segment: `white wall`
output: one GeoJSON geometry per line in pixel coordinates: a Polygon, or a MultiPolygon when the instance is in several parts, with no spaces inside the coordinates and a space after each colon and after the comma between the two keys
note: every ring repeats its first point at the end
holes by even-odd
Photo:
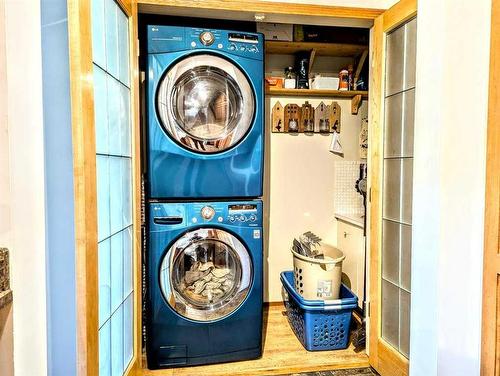
{"type": "Polygon", "coordinates": [[[410,372],[411,376],[470,376],[479,375],[481,323],[483,234],[484,228],[485,165],[490,23],[491,0],[463,1],[445,0],[438,2],[434,0],[418,0],[417,69],[414,178],[411,337],[410,372]]]}
{"type": "Polygon", "coordinates": [[[3,78],[7,76],[6,66],[5,13],[5,0],[0,0],[0,77],[3,79],[0,79],[0,247],[10,247],[10,231],[11,227],[10,220],[10,190],[9,167],[9,151],[7,117],[7,80],[3,78]]]}
{"type": "Polygon", "coordinates": [[[334,99],[341,105],[341,139],[344,152],[343,158],[328,151],[333,135],[279,134],[270,132],[270,110],[278,100],[283,106],[289,103],[303,104],[307,99],[314,108],[322,101],[327,104],[331,103],[332,98],[276,98],[266,99],[266,128],[267,132],[266,157],[265,200],[269,226],[266,232],[268,236],[265,249],[267,261],[265,265],[265,301],[282,301],[281,291],[280,272],[293,269],[293,260],[290,250],[293,238],[308,230],[313,231],[326,242],[333,245],[337,245],[337,222],[334,216],[334,189],[335,161],[344,160],[359,160],[359,135],[362,118],[367,117],[367,104],[364,100],[357,115],[351,115],[351,101],[347,99],[334,99]]]}
{"type": "MultiPolygon", "coordinates": [[[[4,79],[0,79],[0,247],[10,247],[10,190],[9,167],[9,149],[7,119],[7,81],[4,79]]],[[[10,304],[0,310],[0,374],[4,376],[11,376],[14,374],[13,365],[13,334],[12,311],[12,305],[10,304]]],[[[5,24],[5,0],[0,0],[0,77],[5,78],[6,74],[5,24]]]]}
{"type": "Polygon", "coordinates": [[[10,197],[10,218],[11,225],[9,246],[11,250],[11,282],[14,295],[14,363],[16,376],[44,376],[47,372],[46,305],[45,276],[45,222],[43,126],[41,72],[40,2],[35,0],[7,0],[5,4],[6,59],[7,65],[8,122],[10,153],[9,157],[10,197]]]}

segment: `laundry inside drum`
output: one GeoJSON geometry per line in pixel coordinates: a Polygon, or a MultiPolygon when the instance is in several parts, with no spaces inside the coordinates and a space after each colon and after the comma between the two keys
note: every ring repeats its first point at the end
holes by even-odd
{"type": "Polygon", "coordinates": [[[225,303],[230,300],[234,296],[238,289],[239,282],[241,279],[241,267],[234,252],[229,246],[222,242],[213,240],[205,240],[192,244],[184,250],[183,255],[179,257],[174,268],[174,287],[187,305],[193,306],[199,309],[209,309],[215,305],[220,305],[225,303]]]}

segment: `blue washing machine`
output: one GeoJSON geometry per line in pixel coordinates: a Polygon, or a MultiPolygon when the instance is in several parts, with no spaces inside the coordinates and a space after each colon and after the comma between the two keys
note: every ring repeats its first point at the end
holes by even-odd
{"type": "Polygon", "coordinates": [[[264,44],[262,34],[186,27],[160,26],[149,25],[147,30],[148,66],[147,82],[148,134],[148,181],[149,197],[153,199],[178,199],[231,198],[241,197],[254,198],[262,196],[263,166],[263,55],[264,44]]]}
{"type": "Polygon", "coordinates": [[[255,200],[239,202],[152,203],[149,207],[149,243],[147,289],[147,331],[146,340],[148,367],[152,369],[253,359],[261,356],[263,291],[262,201],[255,200]]]}

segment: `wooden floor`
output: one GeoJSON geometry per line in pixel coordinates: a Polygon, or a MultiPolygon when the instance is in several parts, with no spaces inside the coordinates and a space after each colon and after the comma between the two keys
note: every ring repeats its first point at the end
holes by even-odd
{"type": "Polygon", "coordinates": [[[346,350],[309,352],[304,349],[292,331],[286,318],[283,314],[284,309],[283,305],[272,305],[265,309],[264,320],[264,352],[262,358],[255,360],[212,365],[170,369],[153,371],[145,369],[138,375],[147,376],[190,376],[255,375],[283,375],[303,372],[368,367],[368,359],[364,351],[356,353],[352,345],[346,350]]]}

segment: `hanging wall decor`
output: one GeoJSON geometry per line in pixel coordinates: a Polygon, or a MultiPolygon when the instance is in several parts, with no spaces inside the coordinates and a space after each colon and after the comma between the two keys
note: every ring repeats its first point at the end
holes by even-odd
{"type": "Polygon", "coordinates": [[[301,112],[301,122],[299,131],[306,133],[313,133],[314,131],[314,111],[312,105],[307,101],[302,105],[301,112]]]}
{"type": "Polygon", "coordinates": [[[316,132],[325,133],[329,133],[330,131],[329,118],[329,109],[327,105],[326,106],[324,102],[320,102],[320,104],[316,107],[314,117],[314,131],[316,132]]]}
{"type": "Polygon", "coordinates": [[[284,109],[280,102],[279,101],[273,106],[272,111],[272,132],[280,133],[284,133],[285,131],[284,116],[284,109]]]}
{"type": "Polygon", "coordinates": [[[307,100],[302,104],[290,103],[283,106],[278,100],[274,105],[271,111],[271,129],[273,133],[340,133],[341,127],[341,108],[338,102],[333,102],[327,106],[323,101],[319,103],[317,107],[313,107],[307,100]]]}
{"type": "Polygon", "coordinates": [[[341,108],[338,102],[332,102],[330,106],[329,113],[330,127],[331,127],[330,131],[332,132],[335,131],[339,133],[341,132],[341,108]]]}

